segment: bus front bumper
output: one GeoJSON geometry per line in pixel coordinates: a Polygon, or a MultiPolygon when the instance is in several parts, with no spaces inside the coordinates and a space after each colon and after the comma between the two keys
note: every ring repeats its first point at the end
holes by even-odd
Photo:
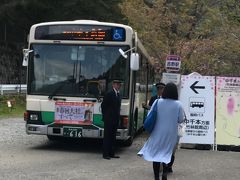
{"type": "MultiPolygon", "coordinates": [[[[27,124],[26,125],[26,133],[28,134],[45,135],[60,136],[64,137],[64,132],[63,134],[64,128],[65,127],[54,127],[47,125],[46,125],[27,124]]],[[[89,129],[82,127],[81,126],[82,132],[82,136],[80,137],[87,138],[103,138],[104,134],[104,129],[102,128],[93,129],[89,129]]],[[[116,138],[119,140],[126,140],[130,137],[128,134],[128,129],[118,129],[116,138]]],[[[65,126],[68,127],[70,126],[65,126]]]]}

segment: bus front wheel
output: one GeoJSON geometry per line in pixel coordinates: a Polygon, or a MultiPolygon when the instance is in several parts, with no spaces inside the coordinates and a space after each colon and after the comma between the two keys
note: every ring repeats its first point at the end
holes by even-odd
{"type": "Polygon", "coordinates": [[[128,139],[123,142],[124,146],[131,146],[133,142],[133,136],[130,136],[128,139]]]}

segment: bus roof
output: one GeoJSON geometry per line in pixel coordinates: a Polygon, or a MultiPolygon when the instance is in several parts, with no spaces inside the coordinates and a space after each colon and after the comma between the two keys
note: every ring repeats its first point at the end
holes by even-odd
{"type": "Polygon", "coordinates": [[[133,31],[133,30],[130,26],[122,24],[116,23],[106,22],[102,22],[94,20],[76,20],[72,21],[59,21],[45,22],[32,25],[32,27],[40,26],[45,25],[51,25],[66,24],[66,25],[69,24],[69,25],[72,24],[77,24],[92,25],[92,24],[97,25],[114,26],[122,27],[130,30],[133,31]]]}

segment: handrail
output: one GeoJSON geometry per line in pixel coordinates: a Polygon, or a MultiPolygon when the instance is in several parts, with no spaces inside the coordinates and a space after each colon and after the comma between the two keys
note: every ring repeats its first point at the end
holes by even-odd
{"type": "Polygon", "coordinates": [[[25,93],[27,90],[27,85],[25,84],[0,84],[0,93],[1,95],[6,94],[21,93],[25,93]]]}

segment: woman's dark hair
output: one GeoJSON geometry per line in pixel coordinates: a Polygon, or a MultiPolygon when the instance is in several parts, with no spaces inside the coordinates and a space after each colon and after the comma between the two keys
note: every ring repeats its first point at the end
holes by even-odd
{"type": "Polygon", "coordinates": [[[163,91],[162,96],[163,99],[171,99],[178,100],[178,93],[177,86],[173,83],[170,83],[166,84],[166,85],[163,91]]]}

